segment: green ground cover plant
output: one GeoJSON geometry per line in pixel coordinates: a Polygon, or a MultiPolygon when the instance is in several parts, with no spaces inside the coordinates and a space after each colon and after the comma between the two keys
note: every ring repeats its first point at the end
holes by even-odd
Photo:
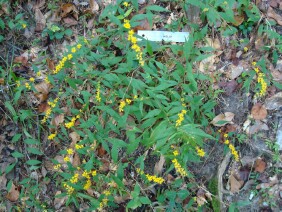
{"type": "MultiPolygon", "coordinates": [[[[40,168],[44,158],[52,162],[52,175],[46,175],[43,181],[50,182],[62,191],[56,194],[56,198],[66,198],[66,204],[80,208],[81,203],[87,203],[89,211],[96,210],[105,210],[112,211],[119,208],[118,202],[122,202],[127,210],[146,208],[153,211],[202,210],[204,206],[197,203],[197,188],[200,187],[192,172],[187,168],[187,164],[200,162],[209,154],[205,150],[205,141],[218,142],[220,130],[208,126],[215,116],[216,98],[219,92],[212,88],[212,78],[198,71],[197,63],[202,61],[214,54],[214,49],[206,44],[206,37],[212,27],[221,22],[221,32],[223,36],[229,36],[239,31],[246,37],[259,20],[259,13],[256,7],[247,0],[237,2],[236,9],[250,18],[238,27],[230,25],[235,21],[234,16],[233,0],[225,1],[216,0],[202,1],[178,1],[185,7],[192,5],[199,7],[204,26],[192,24],[188,40],[182,44],[152,42],[137,36],[135,28],[146,17],[151,26],[156,14],[168,12],[168,10],[158,5],[147,6],[144,14],[138,14],[138,1],[129,2],[118,0],[116,5],[108,5],[100,15],[95,34],[80,37],[64,52],[57,55],[54,67],[47,72],[43,72],[33,64],[34,76],[27,78],[12,75],[8,77],[2,68],[2,77],[10,80],[13,99],[4,103],[14,121],[23,127],[23,133],[15,134],[11,142],[26,147],[23,152],[14,152],[13,157],[17,159],[6,168],[5,173],[9,173],[17,164],[24,165],[32,172],[40,168]],[[27,98],[31,93],[47,102],[41,112],[34,111],[31,104],[29,109],[17,109],[17,105],[23,98],[27,98]],[[146,167],[145,160],[149,157],[155,157],[163,161],[160,170],[146,167]],[[46,157],[42,141],[44,137],[56,149],[53,157],[46,157]],[[163,61],[161,56],[169,52],[170,56],[167,61],[163,61]],[[150,198],[148,190],[154,190],[155,199],[150,198]],[[38,125],[36,132],[31,131],[38,125]],[[170,180],[168,176],[172,176],[174,180],[170,180]],[[251,10],[246,9],[251,5],[251,10]]],[[[254,96],[259,99],[264,98],[267,88],[272,82],[264,61],[253,61],[253,70],[239,77],[244,83],[243,89],[250,93],[250,87],[254,88],[254,96]]],[[[26,207],[27,211],[33,207],[40,211],[52,210],[51,206],[37,197],[43,185],[30,175],[21,180],[20,202],[14,209],[26,207]]],[[[51,40],[59,40],[66,36],[71,36],[72,31],[52,24],[43,31],[42,36],[49,36],[51,40]]],[[[27,24],[19,13],[13,20],[0,20],[0,27],[3,31],[7,26],[12,30],[19,30],[25,28],[27,24]]],[[[268,33],[269,39],[276,38],[277,45],[272,49],[273,61],[277,61],[277,54],[281,53],[281,39],[264,25],[258,30],[268,33]]],[[[239,162],[240,158],[234,140],[229,139],[229,133],[224,133],[223,146],[231,152],[234,160],[239,162]]],[[[208,188],[216,199],[217,191],[217,182],[213,180],[208,188]]],[[[219,211],[220,204],[215,198],[211,204],[215,211],[219,211]]],[[[12,190],[12,180],[7,183],[7,190],[12,190]]]]}

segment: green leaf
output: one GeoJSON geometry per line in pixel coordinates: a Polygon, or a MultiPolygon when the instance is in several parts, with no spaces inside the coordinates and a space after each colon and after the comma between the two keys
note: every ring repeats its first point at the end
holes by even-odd
{"type": "Polygon", "coordinates": [[[13,182],[14,181],[10,180],[7,185],[7,191],[10,192],[12,187],[13,182]]]}
{"type": "Polygon", "coordinates": [[[151,204],[151,202],[149,198],[147,197],[140,197],[140,202],[143,204],[151,204]]]}
{"type": "Polygon", "coordinates": [[[11,163],[13,164],[8,165],[5,170],[6,175],[7,174],[15,167],[16,163],[11,163]]]}
{"type": "Polygon", "coordinates": [[[21,158],[25,156],[21,153],[17,151],[16,151],[12,153],[12,156],[16,158],[21,158]]]}
{"type": "Polygon", "coordinates": [[[41,144],[40,143],[38,140],[34,139],[25,139],[24,142],[25,143],[29,145],[41,144]]]}
{"type": "Polygon", "coordinates": [[[0,18],[0,28],[3,30],[5,27],[5,25],[4,21],[0,18]]]}
{"type": "Polygon", "coordinates": [[[33,159],[26,161],[27,164],[32,166],[35,165],[41,164],[41,161],[33,159]]]}
{"type": "Polygon", "coordinates": [[[39,149],[31,147],[29,147],[27,148],[28,152],[29,152],[33,154],[39,155],[43,155],[43,154],[39,149]]]}
{"type": "Polygon", "coordinates": [[[161,113],[161,110],[159,109],[156,109],[152,110],[148,113],[146,115],[143,119],[143,120],[146,119],[147,119],[157,116],[161,113]]]}
{"type": "Polygon", "coordinates": [[[73,33],[71,29],[66,29],[64,33],[68,36],[71,36],[73,33]]]}
{"type": "Polygon", "coordinates": [[[18,142],[21,137],[22,134],[15,134],[12,139],[12,142],[18,142]]]}
{"type": "Polygon", "coordinates": [[[165,12],[169,12],[170,11],[160,6],[156,5],[149,5],[151,6],[147,6],[146,9],[148,11],[165,12]]]}
{"type": "Polygon", "coordinates": [[[138,199],[131,199],[133,200],[129,201],[126,207],[128,208],[135,209],[143,205],[142,204],[138,199]]]}

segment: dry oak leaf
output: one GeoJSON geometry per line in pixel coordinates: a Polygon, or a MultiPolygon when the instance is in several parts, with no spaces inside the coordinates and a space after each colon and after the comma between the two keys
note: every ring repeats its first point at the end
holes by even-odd
{"type": "Polygon", "coordinates": [[[251,114],[255,120],[261,120],[265,119],[267,115],[267,111],[265,106],[260,103],[256,103],[253,107],[251,111],[251,114]]]}
{"type": "Polygon", "coordinates": [[[51,88],[51,85],[45,82],[42,82],[40,83],[36,85],[35,86],[35,90],[36,88],[37,92],[44,94],[48,94],[51,88]]]}
{"type": "Polygon", "coordinates": [[[44,16],[40,10],[41,9],[35,8],[35,19],[36,25],[35,30],[36,32],[40,32],[43,31],[44,27],[45,29],[46,24],[46,20],[44,16]]]}
{"type": "Polygon", "coordinates": [[[62,123],[64,122],[64,114],[58,114],[60,115],[56,115],[52,120],[51,123],[52,125],[57,127],[62,123]]]}
{"type": "Polygon", "coordinates": [[[274,19],[281,27],[282,25],[282,16],[278,14],[274,11],[272,7],[269,7],[267,11],[267,16],[274,19]]]}
{"type": "Polygon", "coordinates": [[[267,165],[265,161],[264,162],[262,158],[258,158],[255,162],[255,171],[261,173],[263,173],[265,171],[266,167],[266,165],[267,165]]]}
{"type": "Polygon", "coordinates": [[[80,135],[74,131],[75,132],[71,132],[69,135],[69,137],[70,137],[72,141],[70,145],[71,148],[74,148],[76,143],[80,140],[80,135]]]}
{"type": "Polygon", "coordinates": [[[282,106],[282,92],[278,92],[278,93],[271,97],[265,100],[265,106],[267,110],[273,110],[277,109],[282,106]]]}
{"type": "Polygon", "coordinates": [[[243,186],[244,182],[245,181],[241,180],[238,181],[232,173],[229,178],[230,186],[230,191],[233,193],[237,192],[239,193],[241,187],[243,186]]]}
{"type": "Polygon", "coordinates": [[[14,202],[18,200],[20,194],[19,187],[15,186],[12,182],[12,186],[10,190],[6,196],[6,198],[12,202],[14,202]]]}
{"type": "Polygon", "coordinates": [[[154,169],[154,174],[157,175],[161,174],[163,169],[163,166],[165,162],[165,158],[162,154],[160,157],[160,160],[155,164],[154,169]]]}
{"type": "Polygon", "coordinates": [[[211,122],[211,124],[213,124],[215,126],[223,126],[227,124],[233,124],[233,122],[232,121],[235,115],[234,113],[230,112],[225,112],[224,114],[220,114],[215,117],[211,122]]]}
{"type": "Polygon", "coordinates": [[[61,191],[57,191],[55,195],[54,204],[54,208],[57,210],[61,208],[66,202],[66,201],[68,198],[68,196],[65,196],[61,198],[56,198],[56,195],[57,197],[60,193],[61,195],[61,191]]]}
{"type": "Polygon", "coordinates": [[[65,3],[67,4],[63,4],[61,7],[61,17],[64,18],[70,14],[72,14],[73,17],[77,20],[78,20],[78,11],[75,6],[74,4],[70,3],[65,3]]]}

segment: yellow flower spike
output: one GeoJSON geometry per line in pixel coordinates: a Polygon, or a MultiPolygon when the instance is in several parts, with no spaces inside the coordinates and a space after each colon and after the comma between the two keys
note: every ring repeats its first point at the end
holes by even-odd
{"type": "Polygon", "coordinates": [[[29,80],[29,81],[33,83],[35,80],[32,76],[29,80]]]}
{"type": "Polygon", "coordinates": [[[182,168],[180,164],[176,158],[175,157],[172,161],[173,164],[175,168],[177,173],[178,173],[182,176],[184,177],[188,175],[187,174],[184,168],[182,168]]]}
{"type": "Polygon", "coordinates": [[[184,120],[184,115],[188,112],[186,110],[182,110],[178,115],[178,119],[176,121],[176,125],[174,126],[179,127],[181,125],[184,120]]]}
{"type": "Polygon", "coordinates": [[[83,188],[84,190],[88,190],[91,186],[91,181],[89,178],[86,182],[86,183],[83,188]]]}
{"type": "Polygon", "coordinates": [[[119,112],[123,112],[124,110],[125,105],[126,107],[126,103],[123,99],[120,103],[119,108],[119,112]]]}
{"type": "Polygon", "coordinates": [[[84,146],[79,144],[75,144],[75,149],[78,149],[76,150],[83,148],[84,146]]]}
{"type": "Polygon", "coordinates": [[[97,171],[96,170],[92,170],[94,171],[91,171],[91,174],[93,177],[97,175],[97,171]]]}
{"type": "Polygon", "coordinates": [[[179,153],[176,149],[173,153],[174,157],[175,156],[179,155],[179,153]]]}
{"type": "Polygon", "coordinates": [[[78,182],[79,176],[79,174],[78,173],[74,174],[74,175],[70,180],[70,182],[74,184],[78,182]]]}

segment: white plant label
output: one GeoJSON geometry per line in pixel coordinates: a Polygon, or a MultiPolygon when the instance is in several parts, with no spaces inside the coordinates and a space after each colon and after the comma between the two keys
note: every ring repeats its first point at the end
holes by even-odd
{"type": "MultiPolygon", "coordinates": [[[[175,42],[185,42],[189,37],[189,32],[178,32],[160,31],[156,31],[142,30],[138,30],[138,32],[137,34],[145,39],[149,40],[150,41],[158,41],[175,42]]],[[[139,40],[141,40],[140,38],[139,40]]]]}

